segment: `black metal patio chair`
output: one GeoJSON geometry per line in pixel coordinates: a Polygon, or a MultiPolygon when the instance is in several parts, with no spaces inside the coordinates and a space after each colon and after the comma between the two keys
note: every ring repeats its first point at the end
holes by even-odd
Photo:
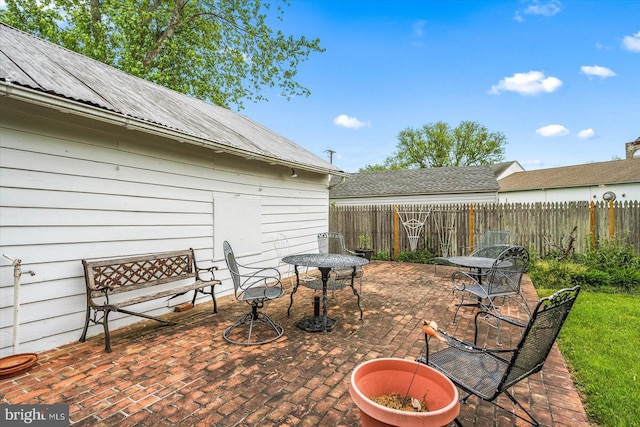
{"type": "Polygon", "coordinates": [[[250,345],[258,345],[273,341],[281,337],[284,333],[284,327],[274,322],[267,314],[257,311],[263,307],[265,302],[271,300],[282,297],[285,293],[283,287],[279,270],[272,267],[263,268],[243,266],[237,262],[233,250],[226,240],[223,244],[224,257],[234,285],[235,296],[237,300],[246,302],[251,305],[252,311],[238,319],[224,331],[223,336],[227,341],[237,344],[250,345]],[[252,340],[256,324],[266,325],[266,330],[257,331],[259,340],[252,340]],[[248,336],[245,340],[240,329],[244,329],[248,324],[248,336]]]}
{"type": "Polygon", "coordinates": [[[475,333],[473,343],[457,339],[440,330],[435,333],[440,339],[447,342],[447,348],[429,355],[429,337],[425,328],[426,355],[416,360],[430,366],[441,372],[467,394],[461,400],[464,404],[470,396],[474,395],[498,407],[535,426],[540,425],[532,414],[517,401],[509,390],[520,381],[541,370],[564,323],[580,291],[580,285],[569,289],[563,289],[548,297],[541,299],[537,304],[528,322],[524,325],[513,319],[502,317],[502,321],[525,329],[516,347],[512,349],[489,349],[478,346],[478,318],[484,315],[495,316],[494,312],[478,312],[475,318],[475,333]],[[529,419],[523,417],[497,403],[497,399],[502,393],[527,414],[529,419]]]}
{"type": "Polygon", "coordinates": [[[482,249],[494,246],[510,245],[510,231],[502,230],[488,230],[483,233],[478,233],[473,246],[465,246],[459,249],[470,256],[473,256],[473,253],[482,249]]]}
{"type": "Polygon", "coordinates": [[[521,281],[529,262],[529,255],[527,249],[521,246],[508,246],[496,258],[491,268],[487,270],[468,271],[458,270],[452,274],[453,292],[460,294],[460,299],[453,316],[452,323],[455,324],[457,315],[461,306],[476,306],[484,311],[495,314],[495,325],[498,329],[498,343],[500,343],[500,325],[498,309],[495,303],[495,298],[513,298],[528,315],[532,312],[521,290],[521,281]],[[464,300],[467,295],[474,297],[474,302],[465,304],[464,300]]]}

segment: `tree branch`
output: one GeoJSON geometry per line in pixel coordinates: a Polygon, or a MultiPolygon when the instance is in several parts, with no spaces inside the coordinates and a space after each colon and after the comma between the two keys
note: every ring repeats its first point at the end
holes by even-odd
{"type": "Polygon", "coordinates": [[[185,7],[189,0],[175,0],[175,6],[173,10],[171,19],[167,27],[160,34],[156,41],[155,46],[146,53],[143,63],[145,67],[149,67],[151,64],[159,54],[165,42],[170,39],[181,24],[180,18],[185,7]]]}

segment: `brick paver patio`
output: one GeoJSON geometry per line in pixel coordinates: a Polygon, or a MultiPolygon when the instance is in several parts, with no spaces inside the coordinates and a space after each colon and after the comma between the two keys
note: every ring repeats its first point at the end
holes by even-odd
{"type": "MultiPolygon", "coordinates": [[[[330,316],[339,322],[331,333],[307,333],[295,327],[295,322],[305,315],[312,314],[313,291],[302,287],[295,296],[291,318],[286,317],[289,295],[268,304],[262,309],[285,327],[285,336],[277,341],[260,346],[247,347],[229,344],[221,338],[223,330],[250,308],[228,296],[219,299],[219,314],[212,315],[210,301],[188,311],[168,315],[181,324],[165,327],[156,322],[143,322],[111,333],[113,353],[105,353],[102,335],[40,354],[38,364],[26,373],[0,380],[0,401],[9,404],[69,403],[71,422],[76,425],[105,426],[360,426],[359,414],[348,393],[350,373],[360,362],[379,357],[397,357],[412,360],[419,356],[424,346],[421,324],[424,319],[437,321],[442,329],[459,337],[472,338],[471,310],[463,314],[455,326],[450,323],[453,311],[450,277],[452,268],[423,265],[385,262],[373,262],[365,267],[363,298],[364,320],[360,321],[354,297],[350,290],[337,291],[329,306],[330,316]]],[[[544,426],[589,426],[581,401],[559,351],[554,347],[544,369],[515,386],[515,397],[529,405],[535,415],[544,426]]],[[[465,426],[509,426],[526,424],[494,406],[471,397],[467,404],[462,404],[459,419],[465,426]]],[[[537,299],[531,282],[526,277],[525,292],[532,306],[537,299]]],[[[507,330],[503,335],[504,348],[518,339],[507,330]]],[[[483,337],[491,347],[496,343],[493,331],[483,337]]]]}

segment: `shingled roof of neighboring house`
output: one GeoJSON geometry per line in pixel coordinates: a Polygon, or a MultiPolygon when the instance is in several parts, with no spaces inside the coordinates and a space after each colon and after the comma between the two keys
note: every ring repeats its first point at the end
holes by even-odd
{"type": "Polygon", "coordinates": [[[628,159],[586,164],[521,172],[517,172],[499,180],[500,192],[527,190],[589,186],[605,184],[634,183],[640,182],[640,158],[628,159]]]}
{"type": "Polygon", "coordinates": [[[242,115],[191,97],[127,74],[119,70],[18,30],[0,22],[0,85],[4,95],[61,109],[67,112],[86,115],[93,118],[117,123],[146,132],[158,134],[181,141],[256,160],[324,173],[344,175],[340,169],[289,140],[242,115]]]}
{"type": "Polygon", "coordinates": [[[500,179],[503,174],[509,174],[514,173],[520,171],[524,171],[524,168],[516,161],[506,161],[508,162],[503,162],[490,165],[497,179],[500,179]]]}
{"type": "Polygon", "coordinates": [[[448,193],[497,192],[499,187],[493,171],[490,166],[483,165],[481,166],[469,166],[403,170],[394,170],[371,172],[351,173],[346,176],[344,183],[334,186],[330,191],[330,199],[357,197],[421,195],[448,193]]]}

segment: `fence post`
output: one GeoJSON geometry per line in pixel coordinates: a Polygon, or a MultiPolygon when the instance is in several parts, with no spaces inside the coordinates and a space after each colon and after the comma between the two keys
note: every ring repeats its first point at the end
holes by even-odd
{"type": "Polygon", "coordinates": [[[399,252],[399,222],[398,205],[395,205],[393,216],[394,224],[394,250],[393,259],[397,259],[399,252]]]}
{"type": "Polygon", "coordinates": [[[591,248],[595,250],[596,242],[596,223],[595,206],[595,202],[592,200],[590,203],[590,215],[589,213],[590,225],[589,227],[590,231],[590,238],[591,248]]]}
{"type": "Polygon", "coordinates": [[[470,253],[475,251],[475,246],[475,214],[474,207],[473,203],[470,204],[469,215],[469,233],[470,239],[469,243],[470,249],[470,253]]]}
{"type": "Polygon", "coordinates": [[[615,215],[614,202],[609,200],[608,204],[608,208],[609,230],[609,239],[613,239],[615,236],[615,215]]]}

